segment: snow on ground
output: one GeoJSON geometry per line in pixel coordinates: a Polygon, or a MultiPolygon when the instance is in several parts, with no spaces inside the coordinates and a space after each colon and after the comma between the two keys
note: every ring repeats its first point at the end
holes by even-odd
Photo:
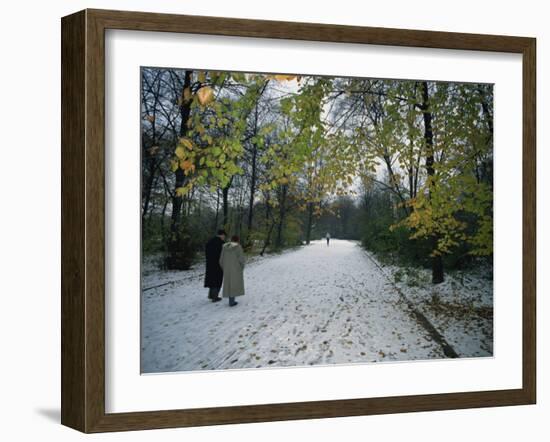
{"type": "Polygon", "coordinates": [[[444,283],[435,285],[431,284],[431,271],[427,269],[407,268],[387,266],[384,269],[389,278],[393,280],[395,284],[445,337],[448,342],[461,357],[477,357],[492,356],[493,352],[493,280],[492,269],[482,266],[475,270],[466,272],[456,271],[446,274],[444,283]]]}
{"type": "MultiPolygon", "coordinates": [[[[324,240],[277,255],[271,255],[251,260],[245,267],[245,296],[237,298],[239,305],[230,308],[226,300],[214,304],[207,300],[207,290],[203,286],[203,265],[182,272],[145,271],[142,282],[143,291],[142,298],[142,324],[141,361],[143,373],[201,370],[339,364],[438,358],[445,357],[441,347],[416,320],[409,307],[399,294],[392,278],[392,268],[381,271],[376,262],[353,241],[332,240],[328,248],[324,240]]],[[[471,332],[463,334],[460,328],[466,323],[438,320],[433,323],[453,346],[466,337],[476,343],[476,321],[470,322],[471,332]],[[445,328],[440,330],[436,322],[445,328]]],[[[424,304],[425,291],[417,290],[410,297],[424,304]]],[[[460,356],[474,356],[474,344],[467,344],[468,355],[456,348],[460,356]]],[[[486,344],[488,339],[477,340],[486,344]]]]}

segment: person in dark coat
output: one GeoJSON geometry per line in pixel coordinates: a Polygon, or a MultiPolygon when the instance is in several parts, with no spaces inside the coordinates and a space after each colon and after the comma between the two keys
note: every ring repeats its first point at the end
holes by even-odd
{"type": "Polygon", "coordinates": [[[223,277],[223,271],[219,264],[219,260],[225,240],[226,232],[223,230],[218,230],[217,235],[208,241],[205,248],[206,266],[204,287],[209,288],[208,297],[212,302],[222,301],[219,294],[222,285],[223,277]]]}

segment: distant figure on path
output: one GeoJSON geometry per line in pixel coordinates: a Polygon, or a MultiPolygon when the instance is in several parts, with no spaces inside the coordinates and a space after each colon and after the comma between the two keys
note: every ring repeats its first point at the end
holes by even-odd
{"type": "Polygon", "coordinates": [[[224,244],[219,261],[224,273],[223,286],[223,298],[229,298],[229,306],[231,307],[239,304],[235,301],[235,297],[245,295],[243,271],[245,264],[245,258],[243,250],[239,242],[239,237],[235,235],[231,237],[231,242],[224,244]]]}
{"type": "Polygon", "coordinates": [[[327,232],[326,235],[327,246],[329,246],[330,239],[331,237],[329,232],[327,232]]]}
{"type": "Polygon", "coordinates": [[[223,271],[219,263],[220,257],[225,240],[226,232],[221,229],[217,231],[217,235],[208,241],[205,248],[206,266],[204,286],[209,288],[208,297],[212,302],[220,301],[219,292],[222,286],[223,276],[223,271]]]}

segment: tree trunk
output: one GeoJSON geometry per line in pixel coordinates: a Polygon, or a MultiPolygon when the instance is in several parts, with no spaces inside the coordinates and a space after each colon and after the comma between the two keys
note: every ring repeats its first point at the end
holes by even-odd
{"type": "Polygon", "coordinates": [[[270,243],[272,232],[275,225],[275,219],[272,220],[271,211],[270,199],[270,195],[268,192],[265,196],[265,226],[267,229],[266,235],[262,249],[259,255],[263,256],[266,250],[270,243]],[[269,228],[266,227],[269,225],[269,228]]]}
{"type": "MultiPolygon", "coordinates": [[[[144,161],[147,165],[147,171],[148,175],[142,188],[142,198],[143,202],[142,209],[142,229],[144,229],[146,224],[146,217],[148,213],[152,190],[155,179],[155,172],[158,165],[155,156],[155,152],[151,152],[151,148],[157,145],[156,110],[159,99],[161,82],[159,80],[157,83],[157,89],[154,96],[154,103],[152,109],[147,110],[147,114],[153,117],[151,124],[152,133],[151,136],[150,144],[146,141],[145,133],[142,134],[142,153],[144,161]]],[[[160,73],[159,72],[153,82],[157,81],[160,73]]]]}
{"type": "Polygon", "coordinates": [[[219,227],[218,223],[219,221],[219,211],[220,201],[219,188],[217,188],[216,191],[217,196],[216,199],[216,209],[214,231],[216,231],[219,227]]]}
{"type": "Polygon", "coordinates": [[[306,237],[306,244],[309,245],[311,240],[311,234],[313,219],[313,203],[309,202],[307,206],[307,216],[306,237]]]}
{"type": "Polygon", "coordinates": [[[272,222],[270,225],[269,229],[264,242],[260,255],[263,256],[267,247],[269,246],[270,242],[270,240],[274,226],[275,226],[275,222],[272,222]]]}
{"type": "Polygon", "coordinates": [[[254,203],[256,187],[257,173],[256,169],[257,165],[257,147],[254,142],[253,148],[251,170],[250,193],[249,202],[249,206],[247,224],[247,244],[250,240],[250,237],[252,229],[254,209],[254,203]]]}
{"type": "Polygon", "coordinates": [[[222,224],[224,227],[224,229],[227,228],[229,222],[228,213],[229,205],[228,200],[229,186],[227,186],[222,189],[222,211],[223,213],[222,224]]]}
{"type": "Polygon", "coordinates": [[[229,203],[228,199],[229,195],[229,191],[231,187],[233,179],[233,177],[232,176],[230,180],[228,183],[222,190],[222,200],[223,222],[223,228],[228,230],[229,226],[229,203]]]}
{"type": "MultiPolygon", "coordinates": [[[[442,257],[441,255],[436,255],[432,257],[432,284],[438,284],[444,282],[444,273],[442,257]]],[[[437,247],[438,235],[433,235],[431,239],[432,243],[432,248],[435,250],[437,247]]]]}
{"type": "Polygon", "coordinates": [[[276,247],[279,248],[283,246],[283,230],[286,212],[286,199],[288,186],[286,184],[282,186],[281,193],[281,197],[279,209],[279,220],[277,228],[276,247]]]}
{"type": "Polygon", "coordinates": [[[165,198],[162,211],[161,214],[160,224],[163,243],[166,243],[166,239],[165,223],[165,219],[166,211],[168,203],[168,198],[165,198]]]}
{"type": "MultiPolygon", "coordinates": [[[[188,268],[188,264],[186,256],[190,255],[191,251],[183,250],[181,226],[181,213],[183,198],[175,193],[172,199],[172,208],[170,234],[170,238],[168,246],[169,257],[166,261],[168,269],[184,269],[188,268]]],[[[187,134],[188,128],[188,124],[191,108],[191,100],[184,100],[180,107],[181,122],[178,136],[183,137],[187,134]]],[[[175,189],[183,187],[185,180],[184,171],[179,167],[175,173],[175,189]]],[[[183,90],[191,86],[191,77],[192,71],[185,71],[184,78],[183,90]]]]}
{"type": "Polygon", "coordinates": [[[244,203],[244,187],[241,181],[237,187],[239,189],[237,210],[236,208],[235,213],[235,220],[234,224],[236,227],[236,235],[242,238],[242,229],[243,225],[245,208],[244,203]]]}
{"type": "MultiPolygon", "coordinates": [[[[491,112],[490,112],[485,92],[480,84],[478,87],[478,92],[481,98],[481,103],[483,115],[487,125],[488,133],[486,137],[486,143],[489,150],[492,150],[493,136],[493,117],[491,112]]],[[[492,167],[489,167],[488,160],[485,158],[480,158],[481,166],[480,177],[478,181],[484,181],[488,182],[491,187],[493,187],[493,176],[492,167]]]]}
{"type": "MultiPolygon", "coordinates": [[[[253,221],[254,207],[254,202],[256,189],[257,171],[257,161],[258,147],[255,141],[252,145],[251,177],[250,182],[250,190],[249,205],[247,223],[247,238],[245,243],[249,245],[252,228],[253,221]]],[[[254,136],[258,135],[257,134],[258,122],[258,103],[257,100],[255,105],[254,126],[254,136]]]]}
{"type": "MultiPolygon", "coordinates": [[[[429,109],[429,101],[428,84],[424,81],[422,84],[422,103],[421,108],[423,112],[424,126],[425,130],[424,135],[426,146],[426,167],[429,183],[429,198],[431,199],[435,184],[433,179],[435,174],[434,163],[433,128],[432,130],[432,115],[429,109]]],[[[442,256],[438,254],[432,257],[432,283],[436,284],[444,282],[444,274],[442,256]]],[[[437,249],[438,235],[434,233],[431,238],[432,251],[433,253],[437,249]]]]}
{"type": "Polygon", "coordinates": [[[396,178],[391,162],[391,158],[387,155],[383,155],[386,164],[390,182],[390,185],[393,190],[393,193],[399,198],[402,208],[407,216],[410,212],[409,208],[406,203],[407,202],[403,196],[400,188],[399,183],[396,178]]]}
{"type": "Polygon", "coordinates": [[[142,225],[144,226],[146,222],[146,217],[148,213],[149,207],[155,175],[156,165],[153,159],[148,159],[148,175],[143,187],[143,198],[144,200],[142,210],[142,225]]]}

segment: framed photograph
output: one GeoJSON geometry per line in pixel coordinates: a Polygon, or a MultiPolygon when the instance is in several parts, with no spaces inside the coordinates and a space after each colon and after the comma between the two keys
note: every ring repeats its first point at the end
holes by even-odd
{"type": "Polygon", "coordinates": [[[535,114],[536,44],[534,38],[84,9],[62,20],[62,423],[85,433],[497,406],[534,404],[536,399],[535,245],[536,201],[535,114]]]}

